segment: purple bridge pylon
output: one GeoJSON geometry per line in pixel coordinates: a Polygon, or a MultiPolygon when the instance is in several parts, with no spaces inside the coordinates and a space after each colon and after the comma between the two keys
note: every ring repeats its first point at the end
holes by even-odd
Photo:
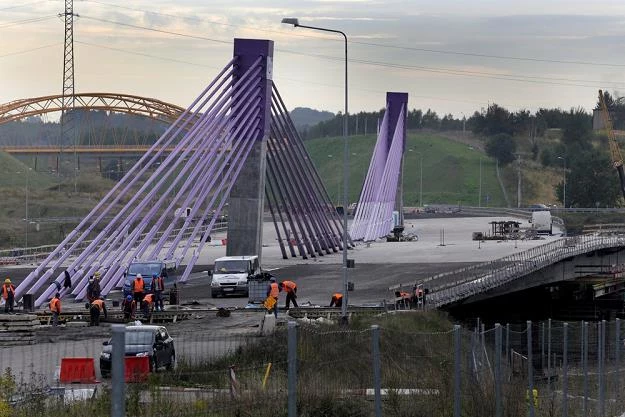
{"type": "Polygon", "coordinates": [[[128,264],[135,260],[168,260],[185,267],[177,280],[183,283],[187,280],[209,238],[215,224],[224,214],[228,215],[228,255],[261,255],[261,236],[265,200],[272,217],[283,257],[314,257],[341,251],[342,229],[339,218],[272,79],[273,42],[268,40],[234,39],[234,57],[196,99],[48,257],[20,283],[16,290],[16,300],[29,293],[36,296],[35,307],[42,306],[63,284],[66,270],[70,275],[72,287],[60,289],[63,297],[73,296],[77,301],[84,299],[89,278],[99,271],[103,296],[122,286],[128,264]],[[163,149],[174,147],[167,155],[163,149]]]}
{"type": "Polygon", "coordinates": [[[387,235],[394,228],[393,211],[397,211],[399,215],[399,222],[403,224],[403,209],[402,176],[403,156],[405,151],[406,131],[406,118],[408,94],[402,93],[388,92],[386,99],[386,107],[371,160],[357,206],[355,215],[350,231],[350,235],[353,240],[359,240],[370,241],[387,235]]]}

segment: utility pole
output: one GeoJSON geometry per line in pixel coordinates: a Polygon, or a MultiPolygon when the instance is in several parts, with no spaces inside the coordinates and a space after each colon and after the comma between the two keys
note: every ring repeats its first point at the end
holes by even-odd
{"type": "MultiPolygon", "coordinates": [[[[60,120],[60,126],[61,130],[60,139],[60,144],[59,163],[57,171],[59,177],[62,169],[62,163],[65,137],[69,137],[74,139],[71,134],[74,127],[72,121],[70,120],[73,116],[73,110],[75,106],[74,60],[73,37],[73,23],[75,15],[73,12],[73,0],[65,0],[65,12],[58,15],[64,18],[64,48],[63,71],[62,104],[62,112],[60,120]]],[[[74,154],[74,175],[77,175],[77,166],[76,141],[72,139],[74,154]]]]}
{"type": "Polygon", "coordinates": [[[518,160],[518,174],[517,195],[517,207],[519,208],[521,207],[522,191],[522,185],[521,166],[521,153],[517,154],[518,160]]]}

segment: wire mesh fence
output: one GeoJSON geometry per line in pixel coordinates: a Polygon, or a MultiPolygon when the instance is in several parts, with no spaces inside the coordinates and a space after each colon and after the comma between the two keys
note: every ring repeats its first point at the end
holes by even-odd
{"type": "Polygon", "coordinates": [[[620,416],[625,408],[621,392],[624,385],[622,363],[623,340],[620,320],[609,322],[561,322],[549,321],[484,326],[478,322],[473,328],[457,326],[433,331],[403,330],[402,324],[356,325],[349,328],[290,324],[264,336],[257,331],[203,332],[173,331],[171,336],[163,326],[136,326],[124,328],[125,342],[116,345],[107,328],[87,328],[80,339],[38,336],[35,344],[1,347],[0,356],[3,372],[0,378],[0,416],[47,416],[62,412],[70,416],[89,415],[96,416],[287,416],[496,416],[620,416]],[[119,357],[125,365],[124,373],[116,373],[114,365],[119,357]],[[122,404],[124,414],[113,414],[114,404],[122,404]],[[115,356],[115,346],[123,348],[125,355],[115,356]],[[68,358],[79,362],[73,366],[62,365],[68,358]],[[149,334],[138,338],[137,332],[149,334]]]}

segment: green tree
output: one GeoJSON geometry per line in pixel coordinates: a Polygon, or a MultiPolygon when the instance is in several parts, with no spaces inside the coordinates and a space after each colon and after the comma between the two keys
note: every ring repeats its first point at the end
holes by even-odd
{"type": "Polygon", "coordinates": [[[501,165],[506,165],[515,160],[514,154],[516,150],[516,142],[509,134],[501,133],[489,138],[486,144],[486,153],[490,156],[498,160],[501,165]]]}
{"type": "MultiPolygon", "coordinates": [[[[607,153],[594,150],[589,150],[578,155],[567,164],[568,171],[566,182],[566,198],[568,207],[595,207],[597,203],[602,207],[617,205],[621,197],[618,176],[607,153]]],[[[563,181],[556,186],[555,192],[559,200],[563,202],[563,181]]]]}

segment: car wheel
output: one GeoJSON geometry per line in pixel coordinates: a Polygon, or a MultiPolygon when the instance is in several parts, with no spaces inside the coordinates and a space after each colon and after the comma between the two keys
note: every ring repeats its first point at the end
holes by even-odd
{"type": "Polygon", "coordinates": [[[218,293],[216,292],[211,292],[211,298],[216,298],[218,297],[218,293]]]}
{"type": "Polygon", "coordinates": [[[175,369],[175,363],[176,365],[175,358],[175,353],[172,353],[170,357],[169,361],[166,367],[167,370],[171,370],[175,369]]]}

